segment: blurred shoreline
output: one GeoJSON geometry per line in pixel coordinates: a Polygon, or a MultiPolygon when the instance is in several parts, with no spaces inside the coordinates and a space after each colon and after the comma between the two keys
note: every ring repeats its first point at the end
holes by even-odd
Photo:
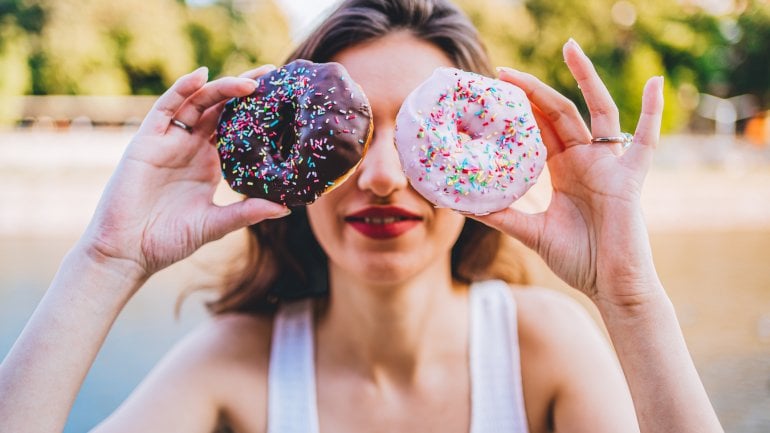
{"type": "MultiPolygon", "coordinates": [[[[63,133],[52,130],[0,130],[0,236],[17,238],[36,237],[73,237],[80,233],[88,222],[106,183],[135,131],[135,126],[126,128],[69,130],[63,133]]],[[[653,167],[646,181],[642,198],[643,206],[650,231],[753,230],[770,229],[770,148],[760,148],[738,139],[709,135],[671,135],[662,137],[653,167]]],[[[548,201],[547,174],[537,189],[534,210],[542,209],[548,201]]],[[[219,203],[230,202],[238,198],[222,183],[215,200],[219,203]]]]}

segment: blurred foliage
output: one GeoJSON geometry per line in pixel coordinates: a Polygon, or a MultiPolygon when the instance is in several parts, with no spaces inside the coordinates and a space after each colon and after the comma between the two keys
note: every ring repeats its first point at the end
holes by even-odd
{"type": "Polygon", "coordinates": [[[211,76],[239,73],[258,64],[279,62],[290,43],[287,22],[271,0],[225,0],[206,2],[200,6],[189,6],[181,0],[132,0],[117,2],[98,0],[0,0],[0,74],[4,77],[0,84],[0,96],[31,94],[158,94],[168,87],[177,77],[202,65],[208,66],[211,76]]]}
{"type": "MultiPolygon", "coordinates": [[[[2,97],[17,95],[19,90],[28,87],[30,82],[29,71],[27,64],[27,59],[29,56],[29,47],[26,40],[24,31],[15,23],[12,23],[0,26],[0,76],[3,76],[0,80],[0,101],[7,100],[2,97]]],[[[7,103],[0,103],[0,119],[9,118],[18,108],[7,103]]]]}
{"type": "MultiPolygon", "coordinates": [[[[561,48],[569,37],[576,39],[593,61],[619,106],[624,130],[633,130],[639,112],[644,82],[652,75],[666,76],[664,130],[670,131],[685,126],[701,92],[727,97],[748,93],[755,95],[763,109],[770,107],[770,7],[767,0],[733,0],[736,7],[728,14],[714,15],[695,7],[691,0],[456,0],[478,27],[496,65],[509,65],[536,75],[575,101],[583,100],[562,59],[561,48]]],[[[130,0],[118,2],[99,0],[0,0],[0,97],[27,94],[158,94],[180,75],[201,65],[209,66],[211,76],[236,74],[262,63],[279,63],[291,47],[287,22],[274,0],[130,0]]],[[[6,104],[0,104],[0,120],[15,108],[6,104]]]]}
{"type": "Polygon", "coordinates": [[[578,2],[568,0],[457,0],[479,29],[495,64],[510,66],[532,73],[574,101],[586,112],[579,90],[564,63],[561,50],[568,38],[574,38],[594,62],[599,73],[614,96],[620,112],[623,129],[633,131],[639,115],[642,90],[647,79],[654,75],[663,75],[665,80],[664,94],[666,101],[663,123],[664,132],[683,128],[697,102],[697,92],[703,92],[725,97],[748,93],[755,94],[761,107],[770,108],[770,7],[766,0],[736,0],[736,10],[726,15],[712,15],[688,2],[665,0],[586,0],[578,2]]]}
{"type": "Polygon", "coordinates": [[[227,74],[236,75],[261,64],[270,63],[277,64],[281,62],[291,47],[288,25],[279,8],[271,1],[253,1],[250,6],[241,1],[235,4],[241,4],[240,8],[221,3],[210,7],[190,8],[187,31],[194,48],[196,58],[200,64],[207,65],[213,75],[227,74]]]}

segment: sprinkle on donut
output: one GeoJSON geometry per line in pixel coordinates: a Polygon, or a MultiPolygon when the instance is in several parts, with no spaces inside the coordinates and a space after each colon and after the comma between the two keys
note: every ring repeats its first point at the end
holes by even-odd
{"type": "Polygon", "coordinates": [[[504,209],[521,196],[534,184],[545,164],[546,152],[529,103],[523,91],[512,84],[452,68],[438,68],[430,78],[407,97],[397,117],[396,143],[403,168],[413,187],[436,206],[452,208],[462,212],[480,215],[504,209]]]}
{"type": "Polygon", "coordinates": [[[364,94],[342,66],[336,63],[318,64],[302,60],[298,60],[258,78],[255,92],[246,97],[233,99],[226,104],[217,132],[217,143],[223,175],[232,189],[251,197],[263,198],[290,206],[304,205],[313,202],[322,194],[344,181],[353,171],[364,155],[372,134],[372,118],[370,106],[364,94]]]}

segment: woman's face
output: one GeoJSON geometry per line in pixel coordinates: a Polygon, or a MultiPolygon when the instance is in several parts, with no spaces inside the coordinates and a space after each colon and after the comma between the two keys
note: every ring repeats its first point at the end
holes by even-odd
{"type": "Polygon", "coordinates": [[[450,251],[462,228],[464,217],[448,209],[436,209],[411,188],[403,173],[394,143],[395,118],[406,96],[433,73],[434,69],[441,66],[453,66],[449,58],[438,48],[404,32],[391,34],[382,38],[343,50],[333,60],[344,65],[352,77],[363,89],[372,107],[374,127],[373,137],[366,155],[354,174],[344,183],[308,207],[308,215],[313,232],[328,256],[331,275],[345,275],[381,284],[398,283],[423,272],[449,273],[450,251]]]}

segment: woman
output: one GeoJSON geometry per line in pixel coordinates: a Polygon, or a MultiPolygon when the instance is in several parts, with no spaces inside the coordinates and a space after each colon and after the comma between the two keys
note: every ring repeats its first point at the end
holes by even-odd
{"type": "Polygon", "coordinates": [[[123,157],[85,234],[65,259],[51,287],[0,370],[0,418],[9,431],[60,431],[78,390],[116,315],[151,274],[191,254],[205,243],[250,224],[263,250],[247,274],[213,306],[219,315],[177,346],[112,417],[95,429],[100,432],[143,431],[210,432],[220,423],[240,432],[440,431],[445,432],[648,431],[709,432],[721,429],[689,357],[672,308],[654,270],[639,203],[641,185],[658,138],[662,102],[660,77],[649,80],[633,146],[624,153],[617,145],[591,144],[592,137],[619,136],[618,112],[592,66],[574,40],[566,43],[563,55],[585,97],[592,119],[590,132],[572,103],[530,75],[502,68],[498,77],[524,88],[533,103],[548,151],[554,194],[546,212],[531,216],[511,209],[476,219],[533,247],[560,277],[595,301],[606,324],[623,370],[589,319],[567,300],[548,292],[479,280],[511,275],[494,264],[499,234],[446,209],[435,209],[408,186],[393,145],[394,118],[405,96],[438,66],[455,66],[487,73],[486,59],[471,25],[453,6],[442,0],[348,0],[292,56],[342,63],[369,97],[374,113],[374,137],[368,153],[351,180],[286,220],[287,208],[253,198],[222,208],[210,202],[220,177],[216,153],[209,141],[225,99],[248,94],[256,87],[251,79],[270,70],[263,66],[240,77],[209,81],[201,69],[179,79],[156,103],[123,157]],[[363,212],[382,224],[392,213],[407,212],[416,222],[384,239],[367,235],[350,223],[363,212]],[[288,300],[327,293],[326,302],[288,300]]]}

